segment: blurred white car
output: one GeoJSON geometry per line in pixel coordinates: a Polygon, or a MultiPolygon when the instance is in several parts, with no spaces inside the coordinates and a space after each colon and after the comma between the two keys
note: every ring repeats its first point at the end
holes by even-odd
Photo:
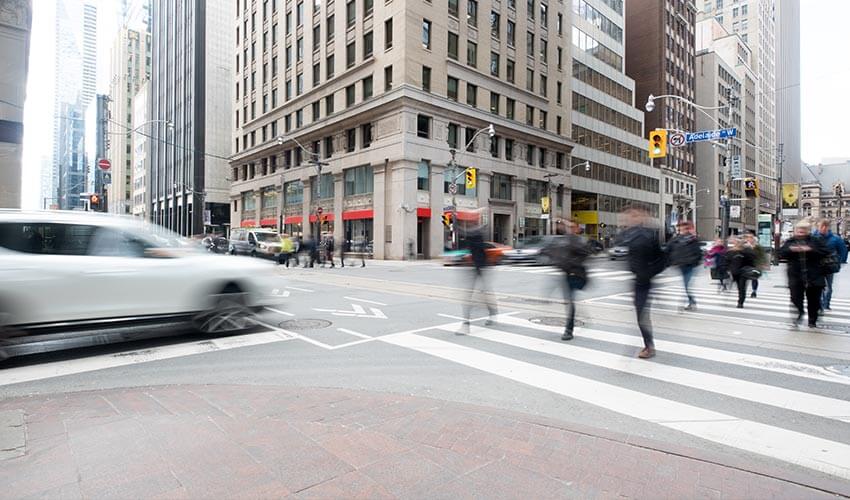
{"type": "Polygon", "coordinates": [[[281,285],[271,263],[247,258],[218,256],[204,251],[193,242],[161,228],[128,217],[82,212],[35,212],[0,210],[0,357],[100,343],[163,335],[172,332],[174,321],[189,322],[201,332],[212,334],[239,332],[254,326],[253,315],[259,308],[279,302],[281,285]],[[173,324],[170,328],[157,327],[166,323],[173,324]]]}

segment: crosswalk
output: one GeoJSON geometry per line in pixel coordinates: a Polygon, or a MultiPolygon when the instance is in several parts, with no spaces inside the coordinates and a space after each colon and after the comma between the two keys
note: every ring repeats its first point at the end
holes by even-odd
{"type": "MultiPolygon", "coordinates": [[[[752,320],[789,325],[793,316],[788,289],[759,289],[757,298],[752,298],[748,289],[743,309],[737,307],[737,289],[733,288],[725,292],[719,293],[717,288],[707,287],[692,287],[691,292],[697,303],[696,313],[712,315],[734,320],[752,320]]],[[[686,303],[685,288],[679,285],[669,285],[653,289],[651,303],[653,311],[678,312],[686,303]]],[[[833,298],[832,309],[818,320],[825,326],[843,330],[850,328],[850,299],[833,298]]],[[[631,307],[633,296],[632,291],[589,299],[585,302],[631,307]]]]}
{"type": "MultiPolygon", "coordinates": [[[[553,276],[561,276],[564,272],[554,266],[541,266],[535,267],[511,265],[504,265],[491,268],[498,272],[519,273],[553,276]]],[[[634,275],[631,271],[598,267],[588,269],[588,278],[591,280],[599,279],[609,281],[627,281],[632,280],[634,275]]],[[[656,278],[656,283],[667,283],[682,279],[671,272],[670,274],[664,274],[656,278]]]]}
{"type": "Polygon", "coordinates": [[[617,331],[612,327],[578,328],[574,342],[558,341],[562,328],[536,323],[520,314],[509,313],[498,315],[488,327],[475,323],[466,335],[456,335],[461,323],[384,336],[375,340],[412,350],[576,400],[705,440],[850,480],[850,377],[827,369],[826,360],[784,351],[754,354],[731,343],[718,343],[714,348],[690,343],[684,338],[662,338],[657,340],[658,356],[650,362],[633,357],[642,342],[637,333],[617,331]]]}

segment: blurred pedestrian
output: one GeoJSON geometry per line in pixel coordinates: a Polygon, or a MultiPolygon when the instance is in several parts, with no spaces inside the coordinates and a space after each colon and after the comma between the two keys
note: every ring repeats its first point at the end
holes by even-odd
{"type": "Polygon", "coordinates": [[[326,239],[325,250],[325,260],[329,261],[331,269],[335,267],[334,257],[335,245],[335,241],[333,235],[329,234],[326,239]]]}
{"type": "Polygon", "coordinates": [[[756,255],[752,248],[745,244],[745,240],[735,237],[730,238],[731,248],[727,254],[729,263],[729,271],[738,289],[738,295],[737,308],[743,308],[746,296],[747,286],[747,281],[758,276],[758,272],[755,266],[756,260],[756,255]]]}
{"type": "Polygon", "coordinates": [[[688,303],[683,309],[687,311],[692,311],[696,310],[696,301],[690,290],[690,284],[694,271],[700,264],[703,257],[699,241],[695,233],[694,226],[691,221],[681,221],[678,225],[678,233],[668,244],[669,264],[678,266],[681,272],[686,296],[688,303]]]}
{"type": "Polygon", "coordinates": [[[289,266],[289,262],[292,256],[294,249],[294,245],[292,240],[286,233],[281,236],[281,251],[278,257],[278,264],[284,264],[287,269],[289,266]]]}
{"type": "Polygon", "coordinates": [[[811,225],[806,221],[800,221],[795,226],[793,238],[786,241],[779,251],[780,258],[786,259],[790,299],[796,310],[797,315],[793,323],[795,327],[799,325],[803,315],[803,299],[805,295],[808,312],[808,327],[816,328],[822,292],[826,282],[820,261],[831,252],[823,242],[821,238],[816,238],[811,235],[811,225]]]}
{"type": "Polygon", "coordinates": [[[705,263],[710,269],[710,275],[713,280],[718,280],[718,293],[727,291],[726,280],[728,276],[728,265],[726,257],[727,251],[727,246],[720,238],[716,238],[712,246],[706,254],[705,263]]]}
{"type": "Polygon", "coordinates": [[[472,268],[470,275],[469,292],[464,305],[464,318],[461,333],[468,333],[471,317],[473,302],[476,291],[482,295],[489,314],[486,324],[492,324],[493,318],[497,313],[497,308],[494,300],[490,294],[487,256],[485,249],[483,233],[484,227],[477,227],[468,231],[466,235],[466,242],[470,253],[472,268]]]}
{"type": "Polygon", "coordinates": [[[618,244],[628,248],[627,262],[631,271],[634,275],[634,303],[638,324],[645,346],[638,354],[640,358],[647,359],[655,356],[655,349],[650,318],[649,296],[652,285],[652,278],[663,271],[665,266],[665,253],[660,246],[658,230],[646,226],[649,215],[644,208],[631,207],[622,213],[622,225],[627,227],[620,235],[618,244]]]}
{"type": "MultiPolygon", "coordinates": [[[[755,267],[760,273],[770,269],[770,263],[766,253],[757,240],[755,232],[751,231],[745,235],[745,244],[752,249],[755,255],[755,267]]],[[[750,298],[757,298],[757,293],[759,286],[759,278],[754,278],[750,280],[752,291],[750,298]]]]}
{"type": "Polygon", "coordinates": [[[565,302],[567,307],[567,318],[564,332],[561,339],[567,341],[573,339],[576,307],[575,302],[575,292],[584,288],[587,283],[587,272],[584,262],[591,253],[591,248],[586,239],[580,236],[580,227],[572,220],[565,223],[559,223],[557,228],[559,235],[552,238],[542,250],[549,258],[552,263],[563,271],[562,284],[565,302]]]}
{"type": "Polygon", "coordinates": [[[843,241],[837,236],[833,234],[830,228],[831,225],[829,219],[821,219],[818,224],[817,236],[819,237],[830,252],[830,262],[824,266],[825,287],[822,294],[821,305],[821,312],[831,310],[831,300],[833,288],[834,276],[840,269],[840,264],[846,262],[847,258],[847,249],[843,241]]]}
{"type": "Polygon", "coordinates": [[[362,232],[361,235],[356,238],[354,242],[354,251],[360,255],[361,267],[365,267],[365,256],[367,252],[368,248],[368,244],[364,234],[362,232]]]}

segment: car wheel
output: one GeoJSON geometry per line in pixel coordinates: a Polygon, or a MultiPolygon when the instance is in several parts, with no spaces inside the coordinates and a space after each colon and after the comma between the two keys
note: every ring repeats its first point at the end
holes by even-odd
{"type": "Polygon", "coordinates": [[[228,253],[231,255],[236,255],[236,252],[235,247],[231,246],[228,250],[228,253]]]}
{"type": "Polygon", "coordinates": [[[250,254],[250,255],[252,258],[256,258],[257,256],[257,255],[256,251],[252,250],[250,254]]]}
{"type": "Polygon", "coordinates": [[[241,291],[239,287],[233,284],[229,284],[218,294],[212,297],[211,309],[197,316],[194,321],[197,329],[201,332],[207,334],[227,334],[240,332],[255,326],[254,314],[247,304],[247,294],[241,291]]]}

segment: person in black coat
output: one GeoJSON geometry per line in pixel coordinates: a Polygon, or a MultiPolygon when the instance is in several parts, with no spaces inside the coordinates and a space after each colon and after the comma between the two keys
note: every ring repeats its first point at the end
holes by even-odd
{"type": "Polygon", "coordinates": [[[580,227],[573,221],[569,221],[565,224],[559,223],[557,228],[559,236],[553,238],[543,251],[564,274],[562,281],[565,301],[567,306],[567,319],[564,332],[561,339],[566,341],[574,339],[573,335],[575,320],[575,291],[583,289],[587,281],[587,271],[584,262],[591,253],[591,248],[586,240],[579,235],[580,227]]]}
{"type": "MultiPolygon", "coordinates": [[[[469,292],[468,297],[464,305],[464,320],[461,333],[468,332],[471,316],[474,295],[477,291],[482,295],[491,318],[497,314],[497,307],[490,293],[486,270],[488,264],[483,235],[484,231],[484,227],[477,227],[469,231],[466,236],[466,242],[472,263],[471,281],[469,285],[469,292]]],[[[492,319],[488,319],[486,324],[492,324],[492,319]]]]}
{"type": "Polygon", "coordinates": [[[694,224],[690,221],[681,221],[678,227],[679,233],[668,243],[669,263],[679,267],[683,278],[683,282],[688,303],[684,310],[691,311],[696,310],[696,301],[690,290],[689,285],[695,268],[700,265],[703,257],[699,241],[694,231],[694,224]]]}
{"type": "Polygon", "coordinates": [[[631,271],[635,275],[634,286],[634,304],[637,316],[638,324],[645,346],[637,356],[644,359],[655,357],[655,349],[651,326],[648,300],[652,284],[652,278],[664,270],[666,263],[666,258],[659,242],[658,231],[645,226],[648,216],[645,210],[633,207],[626,210],[623,214],[622,224],[628,227],[620,235],[618,244],[628,248],[627,262],[631,271]]]}
{"type": "Polygon", "coordinates": [[[752,273],[756,268],[756,255],[753,249],[746,245],[744,241],[738,238],[735,238],[731,240],[732,246],[727,255],[728,264],[730,273],[738,289],[738,299],[737,308],[743,308],[746,296],[748,275],[752,273]]]}
{"type": "Polygon", "coordinates": [[[803,296],[807,302],[809,327],[816,328],[821,300],[821,295],[826,282],[820,261],[831,253],[820,238],[814,238],[811,234],[811,225],[805,221],[801,221],[795,226],[794,237],[786,241],[779,251],[779,257],[787,260],[787,271],[791,302],[796,309],[797,315],[794,321],[795,327],[799,324],[803,315],[803,296]]]}

